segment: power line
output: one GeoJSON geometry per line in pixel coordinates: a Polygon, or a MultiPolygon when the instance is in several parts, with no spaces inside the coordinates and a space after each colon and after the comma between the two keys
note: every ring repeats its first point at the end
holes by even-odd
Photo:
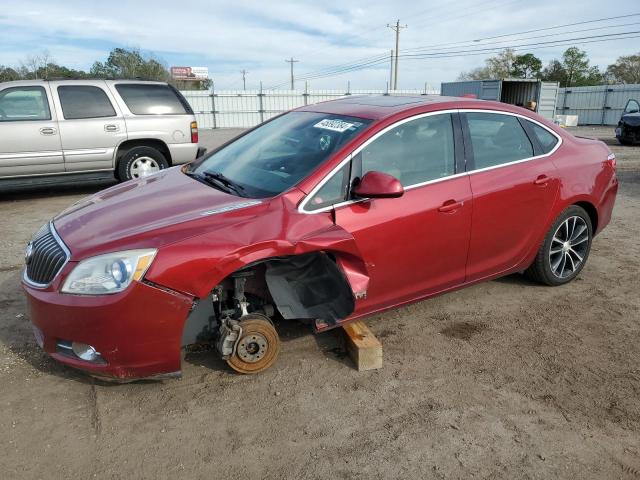
{"type": "MultiPolygon", "coordinates": [[[[498,35],[449,43],[443,43],[427,45],[406,49],[404,52],[424,50],[434,47],[460,46],[464,44],[481,42],[487,40],[516,36],[561,28],[600,22],[612,20],[616,19],[640,16],[640,13],[634,13],[620,16],[600,18],[596,19],[553,26],[519,32],[498,35]]],[[[600,28],[612,28],[616,26],[605,26],[600,28]]],[[[558,35],[572,32],[557,32],[558,35]]]]}
{"type": "MultiPolygon", "coordinates": [[[[600,30],[611,28],[620,28],[628,26],[640,25],[640,22],[634,22],[623,24],[588,28],[562,32],[553,33],[542,35],[533,36],[510,39],[511,40],[503,40],[495,42],[491,42],[490,44],[495,45],[507,42],[545,38],[562,35],[566,35],[591,31],[600,30]]],[[[408,49],[403,52],[408,52],[412,51],[425,53],[431,51],[428,49],[408,49]]],[[[467,46],[482,46],[482,43],[473,43],[467,46]]],[[[463,46],[453,47],[447,47],[441,50],[448,50],[454,48],[459,48],[463,46]]]]}
{"type": "MultiPolygon", "coordinates": [[[[517,51],[525,47],[534,47],[527,50],[536,50],[553,46],[557,46],[606,42],[610,41],[640,38],[640,35],[632,35],[640,32],[623,32],[615,34],[602,36],[589,36],[570,39],[556,40],[547,42],[496,47],[468,51],[468,50],[457,52],[444,52],[437,54],[411,54],[399,55],[409,60],[419,60],[473,56],[484,55],[510,48],[517,51]],[[609,37],[613,36],[616,38],[602,38],[601,37],[609,37]]],[[[341,75],[350,72],[374,67],[388,62],[388,58],[385,54],[386,58],[358,66],[348,67],[332,73],[324,75],[319,75],[309,78],[324,78],[341,75]]]]}
{"type": "Polygon", "coordinates": [[[464,56],[464,54],[472,52],[487,53],[497,50],[503,50],[509,48],[529,47],[550,46],[558,42],[567,43],[577,42],[584,40],[617,36],[635,34],[640,33],[640,31],[631,31],[629,32],[621,32],[612,34],[594,35],[583,37],[577,37],[566,39],[561,39],[544,42],[540,42],[525,44],[489,47],[473,50],[461,50],[449,52],[439,52],[408,54],[401,54],[402,57],[407,58],[413,57],[418,58],[446,58],[450,54],[462,54],[459,56],[464,56]]]}

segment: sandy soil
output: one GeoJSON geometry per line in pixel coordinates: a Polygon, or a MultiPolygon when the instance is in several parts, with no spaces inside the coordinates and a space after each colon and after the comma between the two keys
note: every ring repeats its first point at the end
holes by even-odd
{"type": "MultiPolygon", "coordinates": [[[[578,129],[578,133],[606,138],[619,158],[621,186],[612,224],[595,240],[588,264],[576,282],[560,288],[541,287],[514,275],[373,317],[367,322],[384,344],[384,369],[359,374],[345,357],[339,331],[313,336],[303,325],[279,325],[284,344],[276,367],[258,376],[237,376],[209,352],[188,355],[181,380],[113,385],[100,383],[55,363],[40,351],[33,340],[19,278],[23,249],[30,236],[44,221],[94,188],[82,187],[16,194],[0,202],[0,478],[332,478],[436,478],[574,479],[640,479],[640,147],[618,147],[612,139],[612,129],[578,129]]],[[[216,133],[206,135],[214,144],[216,133]]]]}

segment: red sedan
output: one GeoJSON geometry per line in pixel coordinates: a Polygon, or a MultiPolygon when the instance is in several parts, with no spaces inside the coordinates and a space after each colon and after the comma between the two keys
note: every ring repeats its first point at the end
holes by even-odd
{"type": "Polygon", "coordinates": [[[209,342],[236,372],[257,373],[273,364],[279,352],[279,337],[271,319],[305,321],[318,333],[363,316],[515,272],[524,272],[541,283],[557,287],[574,279],[586,264],[593,237],[609,223],[618,187],[614,156],[602,142],[575,137],[526,109],[460,97],[352,97],[304,107],[272,119],[195,162],[112,187],[75,204],[41,228],[28,245],[23,280],[37,342],[55,359],[100,377],[123,379],[180,374],[182,348],[193,343],[209,342]]]}

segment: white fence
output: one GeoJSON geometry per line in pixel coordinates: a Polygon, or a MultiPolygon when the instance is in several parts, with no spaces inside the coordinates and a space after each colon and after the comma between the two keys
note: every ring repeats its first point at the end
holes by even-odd
{"type": "Polygon", "coordinates": [[[224,128],[235,127],[246,128],[254,126],[276,115],[294,108],[323,101],[339,98],[351,95],[415,95],[440,94],[438,90],[355,90],[351,91],[337,90],[309,90],[305,91],[285,90],[226,90],[224,91],[185,91],[181,92],[193,108],[200,128],[224,128]]]}
{"type": "Polygon", "coordinates": [[[632,98],[640,100],[640,84],[628,84],[626,85],[609,85],[578,87],[569,87],[559,89],[556,107],[556,114],[565,115],[578,115],[578,125],[617,125],[628,100],[632,98]]]}

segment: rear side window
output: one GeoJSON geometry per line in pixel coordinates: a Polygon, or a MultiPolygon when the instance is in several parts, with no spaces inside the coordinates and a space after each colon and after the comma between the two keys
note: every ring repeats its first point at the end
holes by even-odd
{"type": "Polygon", "coordinates": [[[26,86],[22,87],[12,87],[0,91],[0,122],[21,121],[50,120],[51,118],[47,96],[44,88],[37,86],[26,86]]]}
{"type": "Polygon", "coordinates": [[[84,85],[86,86],[59,86],[57,89],[63,113],[64,119],[76,119],[99,118],[116,116],[116,113],[109,99],[104,91],[98,87],[84,85]]]}
{"type": "Polygon", "coordinates": [[[482,169],[533,157],[534,153],[532,144],[518,120],[515,116],[480,112],[466,113],[467,123],[472,145],[475,169],[482,169]]]}
{"type": "Polygon", "coordinates": [[[167,85],[141,84],[117,84],[115,87],[118,92],[131,112],[136,115],[149,115],[188,114],[192,113],[190,108],[174,89],[167,85]]]}
{"type": "Polygon", "coordinates": [[[528,123],[530,130],[535,136],[542,150],[542,153],[545,154],[549,153],[555,146],[558,142],[557,137],[544,128],[532,122],[526,121],[528,123]]]}

